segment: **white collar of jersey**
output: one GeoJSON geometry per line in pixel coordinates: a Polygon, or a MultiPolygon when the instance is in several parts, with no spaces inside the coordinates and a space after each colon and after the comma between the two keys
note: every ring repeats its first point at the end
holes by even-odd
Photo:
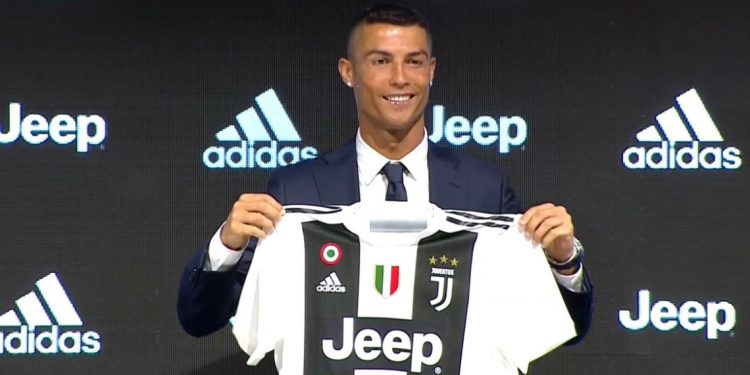
{"type": "Polygon", "coordinates": [[[294,216],[303,222],[309,220],[315,220],[330,224],[342,224],[349,230],[358,234],[361,242],[373,244],[405,245],[411,244],[420,239],[435,233],[445,222],[446,213],[434,204],[423,202],[397,202],[385,201],[376,203],[378,204],[358,202],[349,206],[319,206],[297,205],[284,206],[287,214],[302,214],[301,217],[294,216]]]}
{"type": "Polygon", "coordinates": [[[442,213],[434,204],[387,201],[376,204],[364,205],[359,206],[355,215],[360,215],[369,218],[370,232],[384,233],[400,233],[421,232],[427,229],[429,220],[442,213]],[[394,215],[395,211],[399,215],[394,215]]]}
{"type": "MultiPolygon", "coordinates": [[[[365,142],[361,135],[360,130],[358,129],[355,143],[357,156],[357,162],[359,171],[360,183],[369,186],[380,173],[385,164],[391,162],[391,160],[382,155],[365,142]]],[[[404,156],[399,162],[405,166],[409,174],[419,183],[423,182],[427,177],[427,152],[428,148],[427,137],[427,132],[425,131],[424,137],[417,147],[404,156]]]]}
{"type": "Polygon", "coordinates": [[[344,225],[354,232],[359,234],[361,241],[373,244],[408,245],[413,243],[438,231],[441,224],[445,222],[445,213],[436,206],[430,203],[395,202],[386,201],[373,204],[360,202],[350,206],[353,220],[345,221],[344,225]]]}
{"type": "Polygon", "coordinates": [[[440,230],[448,232],[453,232],[461,230],[479,231],[489,228],[498,228],[507,229],[515,225],[520,215],[503,215],[454,210],[445,211],[431,203],[405,202],[392,202],[386,201],[375,204],[359,202],[349,206],[306,206],[302,205],[286,206],[288,212],[307,214],[308,218],[301,221],[316,220],[330,224],[341,223],[351,231],[358,234],[361,242],[373,244],[406,245],[415,243],[420,239],[431,235],[440,230]]]}

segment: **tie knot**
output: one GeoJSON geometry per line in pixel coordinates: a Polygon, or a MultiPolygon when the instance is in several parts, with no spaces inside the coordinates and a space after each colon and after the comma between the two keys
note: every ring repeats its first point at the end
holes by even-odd
{"type": "Polygon", "coordinates": [[[382,171],[385,175],[388,181],[386,193],[386,201],[407,201],[407,195],[403,180],[403,174],[406,169],[401,163],[388,163],[383,167],[382,171]]]}
{"type": "Polygon", "coordinates": [[[389,163],[384,166],[382,170],[385,175],[387,179],[390,183],[403,183],[403,174],[406,168],[400,163],[389,163]]]}

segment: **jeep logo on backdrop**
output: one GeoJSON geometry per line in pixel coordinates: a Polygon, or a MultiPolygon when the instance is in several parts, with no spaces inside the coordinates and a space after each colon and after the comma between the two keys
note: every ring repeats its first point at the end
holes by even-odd
{"type": "Polygon", "coordinates": [[[94,146],[101,146],[106,136],[106,122],[100,115],[81,115],[57,114],[48,119],[44,115],[34,113],[24,114],[22,103],[10,103],[8,109],[8,122],[4,124],[0,123],[0,144],[12,144],[22,142],[34,145],[53,143],[60,145],[74,144],[78,153],[86,153],[94,146]]]}
{"type": "Polygon", "coordinates": [[[518,116],[509,117],[505,116],[494,117],[490,116],[480,116],[472,120],[460,115],[446,115],[446,108],[442,105],[434,105],[432,115],[432,132],[429,136],[430,141],[437,143],[444,139],[448,143],[455,146],[462,146],[470,142],[486,147],[492,147],[500,154],[508,154],[512,147],[523,147],[527,139],[528,129],[526,121],[518,116]]]}
{"type": "Polygon", "coordinates": [[[690,332],[702,333],[709,340],[715,340],[719,338],[721,333],[730,334],[736,323],[736,314],[735,307],[727,301],[709,301],[705,303],[692,300],[677,304],[667,300],[652,301],[651,291],[645,289],[639,291],[637,297],[637,305],[635,311],[620,310],[618,316],[620,324],[625,328],[634,331],[645,329],[650,325],[659,331],[665,332],[680,329],[690,332]]]}

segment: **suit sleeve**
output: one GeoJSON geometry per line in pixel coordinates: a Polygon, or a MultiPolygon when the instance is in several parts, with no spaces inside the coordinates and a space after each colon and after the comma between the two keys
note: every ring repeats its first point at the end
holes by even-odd
{"type": "Polygon", "coordinates": [[[558,285],[560,291],[569,313],[575,324],[577,335],[565,344],[570,345],[580,342],[590,329],[593,316],[594,304],[594,300],[593,295],[594,291],[594,287],[589,278],[586,268],[584,268],[584,293],[579,293],[573,292],[562,286],[558,285]]]}
{"type": "MultiPolygon", "coordinates": [[[[186,265],[182,274],[178,293],[177,310],[179,320],[184,330],[189,334],[196,337],[204,336],[217,331],[226,326],[230,318],[235,314],[242,288],[252,261],[255,248],[257,241],[251,240],[238,263],[228,270],[217,272],[207,271],[203,269],[208,253],[208,245],[203,246],[198,252],[186,265]]],[[[283,184],[275,172],[270,178],[267,187],[267,193],[283,203],[283,184]]]]}
{"type": "Polygon", "coordinates": [[[501,204],[498,212],[505,214],[517,214],[522,213],[522,209],[513,189],[509,185],[508,179],[506,175],[502,174],[500,178],[500,184],[501,204]]]}

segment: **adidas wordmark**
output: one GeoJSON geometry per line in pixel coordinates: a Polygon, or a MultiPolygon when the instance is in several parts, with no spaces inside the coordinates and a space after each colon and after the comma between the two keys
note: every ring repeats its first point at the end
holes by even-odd
{"type": "Polygon", "coordinates": [[[698,94],[694,88],[676,97],[677,105],[668,109],[656,116],[658,126],[652,125],[637,133],[636,138],[639,142],[647,142],[655,145],[651,147],[633,146],[626,149],[622,155],[622,164],[629,169],[738,169],[742,163],[740,150],[735,147],[723,147],[724,140],[698,94]],[[681,114],[687,121],[687,125],[682,119],[681,114]]]}
{"type": "Polygon", "coordinates": [[[244,136],[243,138],[235,125],[230,125],[216,133],[217,141],[225,143],[235,143],[232,147],[216,146],[210,146],[203,152],[203,164],[211,169],[230,168],[234,169],[243,168],[262,168],[269,169],[296,163],[302,160],[311,159],[317,157],[317,150],[310,146],[300,147],[301,139],[291,120],[273,89],[269,89],[256,97],[255,101],[259,111],[252,107],[240,113],[236,117],[239,128],[244,136]],[[261,116],[266,120],[273,136],[267,131],[261,116]]]}
{"type": "Polygon", "coordinates": [[[101,350],[100,334],[93,331],[84,332],[78,328],[84,324],[55,273],[51,273],[36,282],[37,290],[30,292],[17,300],[16,304],[20,317],[13,308],[0,316],[0,354],[12,354],[16,355],[37,353],[44,354],[95,354],[101,350]]]}
{"type": "Polygon", "coordinates": [[[326,293],[346,293],[346,288],[341,282],[335,272],[331,272],[327,277],[318,284],[316,288],[317,292],[326,293]]]}

